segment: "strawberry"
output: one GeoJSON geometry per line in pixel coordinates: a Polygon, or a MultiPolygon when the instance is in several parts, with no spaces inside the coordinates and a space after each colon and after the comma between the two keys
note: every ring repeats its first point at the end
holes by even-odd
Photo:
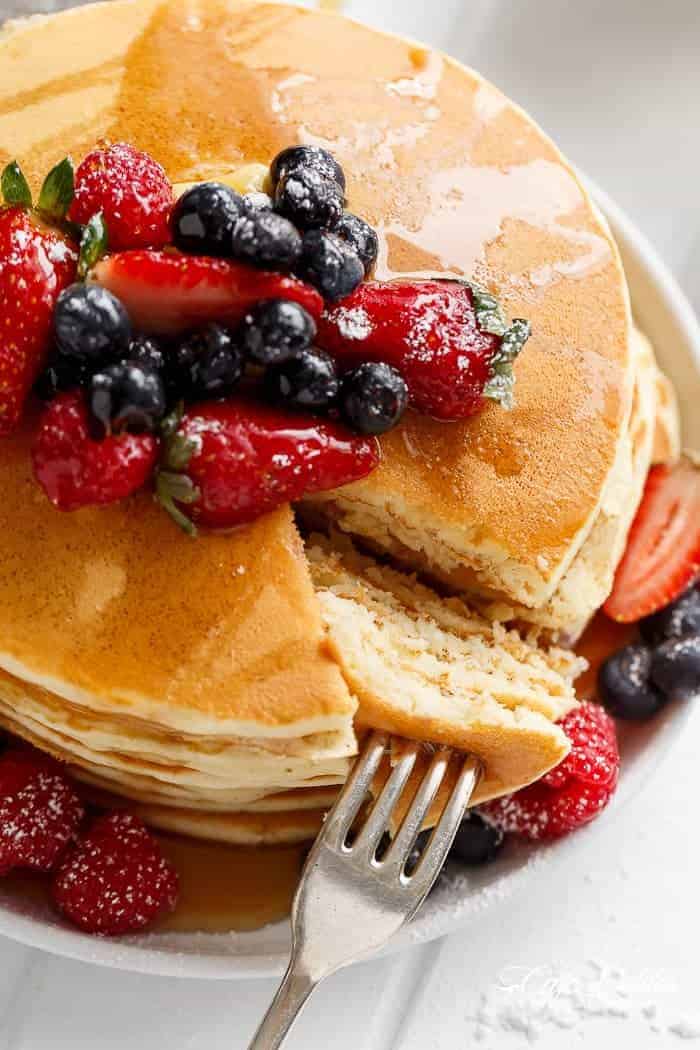
{"type": "Polygon", "coordinates": [[[178,879],[176,871],[164,857],[157,841],[136,816],[121,812],[102,816],[95,820],[88,832],[65,855],[52,880],[51,893],[54,903],[67,918],[87,932],[103,935],[117,935],[144,928],[163,912],[175,910],[178,893],[178,879]]]}
{"type": "Polygon", "coordinates": [[[93,271],[94,279],[114,293],[125,306],[135,327],[144,331],[172,334],[214,321],[230,325],[239,322],[248,310],[261,299],[279,298],[298,302],[316,319],[324,307],[319,293],[295,278],[259,270],[242,263],[209,257],[151,251],[116,253],[100,261],[93,271]]]}
{"type": "Polygon", "coordinates": [[[110,503],[125,498],[143,486],[148,480],[157,462],[159,445],[158,439],[150,434],[121,433],[96,440],[91,436],[89,415],[83,393],[78,390],[58,394],[43,412],[31,452],[35,477],[52,503],[60,510],[69,511],[89,505],[110,503]]]}
{"type": "Polygon", "coordinates": [[[616,788],[619,771],[619,755],[614,721],[601,706],[593,702],[584,702],[566,716],[561,725],[571,742],[571,751],[560,764],[535,783],[511,795],[494,800],[480,807],[480,812],[488,821],[506,832],[514,832],[532,839],[550,840],[560,837],[593,820],[608,803],[616,788]]]}
{"type": "Polygon", "coordinates": [[[84,226],[96,214],[101,212],[107,227],[110,247],[114,249],[161,247],[170,241],[169,219],[174,200],[172,187],[162,167],[149,155],[124,142],[111,145],[101,145],[89,153],[78,166],[75,176],[75,196],[68,213],[68,219],[84,226]]]}
{"type": "Polygon", "coordinates": [[[516,319],[508,328],[499,305],[491,295],[470,282],[428,280],[420,281],[367,282],[337,305],[324,313],[319,326],[318,343],[349,369],[365,361],[381,361],[394,366],[402,375],[408,387],[411,403],[418,411],[443,420],[464,419],[479,411],[490,398],[510,408],[514,381],[512,363],[529,336],[529,324],[516,319]]]}
{"type": "Polygon", "coordinates": [[[624,623],[635,622],[670,604],[695,580],[700,572],[700,467],[685,456],[675,466],[659,465],[650,470],[641,502],[629,533],[626,550],[618,567],[612,591],[604,606],[604,611],[614,620],[624,623]]]}
{"type": "Polygon", "coordinates": [[[66,233],[50,227],[46,220],[59,221],[72,193],[72,167],[64,161],[49,174],[42,190],[37,212],[31,210],[32,200],[28,185],[16,163],[9,164],[2,173],[2,191],[6,205],[0,208],[0,437],[11,433],[19,422],[27,395],[44,365],[49,348],[53,307],[60,292],[75,279],[78,254],[66,233]]]}
{"type": "Polygon", "coordinates": [[[231,527],[249,522],[280,505],[297,499],[308,493],[334,488],[366,476],[378,463],[378,448],[375,440],[355,436],[339,424],[279,411],[268,406],[234,398],[227,401],[193,406],[178,420],[172,419],[163,463],[156,482],[158,498],[179,524],[189,532],[194,532],[192,521],[213,528],[231,527]],[[186,517],[178,503],[188,506],[186,517]]]}
{"type": "Polygon", "coordinates": [[[84,815],[82,803],[57,762],[33,748],[12,746],[0,758],[0,874],[6,874],[15,867],[30,868],[46,872],[52,870],[66,845],[73,837],[84,815]]]}

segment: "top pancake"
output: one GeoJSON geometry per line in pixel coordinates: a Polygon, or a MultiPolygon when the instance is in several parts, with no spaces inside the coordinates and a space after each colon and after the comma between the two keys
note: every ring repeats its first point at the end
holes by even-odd
{"type": "Polygon", "coordinates": [[[315,733],[334,734],[337,755],[354,751],[352,721],[355,705],[328,650],[303,551],[289,508],[281,509],[236,532],[193,541],[180,531],[146,493],[119,504],[65,514],[53,509],[32,478],[29,451],[31,420],[20,434],[2,441],[0,466],[0,667],[22,679],[31,681],[92,710],[107,710],[188,733],[264,738],[292,738],[315,733]]]}
{"type": "Polygon", "coordinates": [[[0,161],[16,155],[36,185],[49,166],[68,151],[80,158],[100,137],[129,140],[157,156],[175,182],[229,172],[244,161],[269,161],[280,148],[301,140],[333,149],[346,168],[350,207],[378,227],[381,243],[378,277],[436,273],[472,275],[498,294],[510,315],[530,318],[534,333],[517,365],[516,407],[511,413],[491,405],[475,420],[447,425],[411,414],[383,442],[384,460],[373,476],[344,490],[349,498],[382,505],[446,538],[483,587],[536,607],[551,594],[593,524],[630,408],[629,312],[626,288],[615,246],[573,173],[549,140],[525,114],[474,73],[436,53],[330,14],[279,6],[188,0],[120,0],[29,23],[10,32],[0,46],[0,161]]]}

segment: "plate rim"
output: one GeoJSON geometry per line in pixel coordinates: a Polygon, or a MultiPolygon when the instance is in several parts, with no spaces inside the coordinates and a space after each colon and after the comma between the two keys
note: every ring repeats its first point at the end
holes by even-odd
{"type": "MultiPolygon", "coordinates": [[[[106,967],[156,976],[239,980],[277,977],[285,970],[289,958],[278,951],[235,952],[235,934],[201,934],[202,940],[211,943],[218,938],[228,943],[229,951],[203,953],[171,946],[177,935],[165,933],[145,935],[148,940],[163,939],[160,947],[146,945],[131,939],[109,940],[50,924],[39,918],[16,913],[0,905],[0,935],[57,956],[106,967]]],[[[628,275],[633,310],[635,306],[635,285],[641,282],[654,290],[666,324],[682,340],[700,375],[700,323],[688,299],[670,270],[651,243],[625,211],[588,177],[579,175],[606,218],[619,248],[628,275]]],[[[658,734],[658,741],[646,756],[623,777],[616,804],[598,820],[615,820],[626,805],[657,770],[690,715],[690,704],[672,706],[658,734]]],[[[474,913],[468,909],[461,917],[454,906],[431,918],[418,916],[378,955],[393,954],[409,946],[434,940],[468,923],[474,913]]],[[[592,827],[550,846],[537,846],[538,861],[534,868],[523,865],[502,880],[508,895],[517,891],[521,883],[556,859],[563,860],[582,838],[596,831],[592,827]]],[[[485,907],[490,909],[500,896],[493,895],[485,907]]],[[[242,939],[258,936],[257,933],[236,935],[242,939]]]]}

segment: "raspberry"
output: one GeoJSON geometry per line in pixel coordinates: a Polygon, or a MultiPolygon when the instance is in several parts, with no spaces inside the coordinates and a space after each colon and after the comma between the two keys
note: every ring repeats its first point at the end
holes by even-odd
{"type": "Polygon", "coordinates": [[[485,804],[480,810],[487,820],[505,831],[518,833],[532,839],[555,839],[593,820],[607,804],[615,791],[619,770],[619,755],[614,721],[600,705],[587,701],[568,714],[561,724],[572,744],[570,752],[562,762],[537,782],[513,794],[485,804]]]}
{"type": "Polygon", "coordinates": [[[110,503],[127,497],[146,483],[154,469],[158,455],[159,443],[154,435],[124,433],[109,436],[98,442],[91,437],[88,411],[83,393],[78,390],[59,394],[44,410],[32,449],[32,461],[35,476],[51,502],[61,510],[70,511],[84,506],[110,503]]]}
{"type": "Polygon", "coordinates": [[[80,799],[62,771],[60,765],[48,756],[29,748],[12,747],[0,757],[0,874],[6,874],[15,867],[25,867],[47,872],[53,869],[66,845],[72,838],[84,814],[80,799]]]}
{"type": "Polygon", "coordinates": [[[169,217],[173,204],[172,187],[161,165],[147,154],[125,143],[98,147],[86,156],[75,173],[75,196],[68,214],[70,221],[86,224],[92,216],[101,210],[107,225],[110,249],[161,247],[170,241],[169,217]]]}
{"type": "Polygon", "coordinates": [[[53,878],[51,890],[54,903],[67,918],[87,932],[105,935],[116,935],[143,928],[154,920],[161,912],[174,910],[178,894],[178,877],[173,867],[164,857],[157,842],[138,818],[127,813],[113,813],[98,818],[85,836],[72,847],[62,861],[53,878]]]}

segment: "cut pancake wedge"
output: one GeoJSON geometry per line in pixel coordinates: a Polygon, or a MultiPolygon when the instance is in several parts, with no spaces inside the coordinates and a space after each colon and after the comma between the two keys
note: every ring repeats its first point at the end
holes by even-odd
{"type": "Polygon", "coordinates": [[[349,687],[358,700],[357,725],[383,729],[400,736],[450,745],[477,755],[485,766],[475,801],[517,789],[544,774],[567,754],[568,740],[555,723],[577,704],[572,682],[584,665],[575,655],[560,649],[538,650],[514,632],[489,622],[458,599],[443,599],[415,579],[378,564],[334,537],[335,547],[325,537],[313,536],[307,545],[312,577],[333,648],[349,687]]]}

